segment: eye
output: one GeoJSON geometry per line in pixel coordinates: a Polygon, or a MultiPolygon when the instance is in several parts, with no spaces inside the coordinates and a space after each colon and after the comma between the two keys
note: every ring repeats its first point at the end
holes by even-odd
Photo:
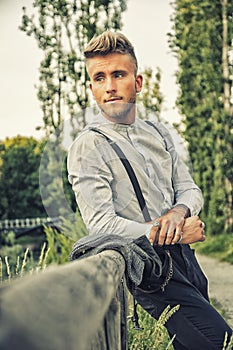
{"type": "Polygon", "coordinates": [[[94,74],[93,79],[93,81],[98,82],[102,82],[104,80],[105,76],[106,75],[102,72],[97,72],[99,73],[94,74]]]}
{"type": "Polygon", "coordinates": [[[122,78],[124,76],[123,72],[115,72],[114,76],[116,77],[114,78],[122,78]]]}
{"type": "Polygon", "coordinates": [[[102,82],[104,79],[104,77],[102,76],[97,76],[95,79],[96,82],[102,82]]]}

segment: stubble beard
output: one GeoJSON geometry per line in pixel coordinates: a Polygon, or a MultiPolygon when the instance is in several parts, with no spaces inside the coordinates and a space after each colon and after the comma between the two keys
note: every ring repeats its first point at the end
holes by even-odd
{"type": "Polygon", "coordinates": [[[115,121],[125,121],[132,111],[133,108],[135,108],[135,98],[131,98],[127,103],[119,103],[108,105],[99,105],[99,107],[102,113],[109,118],[114,120],[115,121]]]}

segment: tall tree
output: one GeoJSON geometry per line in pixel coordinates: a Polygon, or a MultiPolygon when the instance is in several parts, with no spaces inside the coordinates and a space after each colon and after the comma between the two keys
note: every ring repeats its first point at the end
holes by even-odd
{"type": "Polygon", "coordinates": [[[232,214],[233,202],[233,192],[232,188],[233,178],[233,157],[232,153],[233,149],[233,135],[232,137],[233,129],[233,110],[232,81],[233,49],[232,42],[233,44],[233,18],[232,20],[233,12],[233,7],[231,3],[229,5],[228,0],[222,0],[222,42],[223,40],[222,49],[222,56],[223,78],[223,103],[226,122],[225,121],[225,125],[226,151],[225,149],[227,167],[226,168],[225,186],[226,192],[226,204],[225,208],[226,212],[226,221],[225,225],[226,229],[233,228],[233,218],[232,214]]]}
{"type": "Polygon", "coordinates": [[[48,134],[53,133],[58,139],[63,130],[64,119],[78,117],[78,129],[82,129],[85,124],[85,111],[81,112],[88,104],[89,98],[87,92],[87,78],[84,61],[82,54],[84,48],[88,41],[95,35],[106,29],[117,30],[121,28],[121,15],[126,9],[126,0],[35,0],[33,4],[35,10],[33,15],[28,16],[26,8],[23,8],[22,22],[20,29],[26,32],[26,34],[35,38],[39,47],[43,53],[43,58],[40,65],[40,70],[38,90],[38,98],[41,103],[43,114],[44,128],[48,134]]]}
{"type": "Polygon", "coordinates": [[[142,71],[143,79],[143,87],[142,91],[138,97],[137,101],[143,105],[144,109],[142,114],[141,115],[142,118],[148,118],[149,114],[153,113],[154,114],[160,119],[160,117],[164,100],[164,97],[161,91],[161,85],[160,87],[161,79],[161,72],[160,68],[157,67],[156,71],[154,71],[151,67],[147,67],[142,71]]]}
{"type": "Polygon", "coordinates": [[[40,187],[43,203],[48,214],[52,216],[62,215],[66,216],[68,211],[66,198],[69,197],[74,209],[74,202],[66,180],[64,184],[64,168],[65,152],[62,145],[65,127],[64,122],[68,118],[71,126],[69,130],[73,139],[86,123],[86,108],[89,103],[88,88],[87,83],[88,79],[83,56],[83,49],[92,37],[107,29],[116,30],[121,28],[121,17],[126,8],[126,0],[33,0],[34,14],[28,16],[26,8],[23,8],[22,24],[19,28],[34,38],[42,52],[43,58],[40,65],[39,74],[38,96],[43,113],[43,127],[48,137],[51,133],[53,138],[49,140],[43,154],[40,169],[40,187]]]}
{"type": "Polygon", "coordinates": [[[232,62],[230,61],[232,49],[232,22],[233,2],[229,3],[225,0],[176,0],[174,3],[173,32],[170,36],[170,44],[173,51],[177,56],[179,68],[177,74],[177,80],[180,87],[180,91],[177,104],[183,117],[182,123],[185,128],[184,135],[188,142],[190,155],[193,166],[195,179],[202,189],[204,194],[205,203],[202,215],[207,224],[207,232],[211,233],[232,232],[232,147],[233,143],[232,122],[232,97],[231,93],[232,79],[232,62]]]}

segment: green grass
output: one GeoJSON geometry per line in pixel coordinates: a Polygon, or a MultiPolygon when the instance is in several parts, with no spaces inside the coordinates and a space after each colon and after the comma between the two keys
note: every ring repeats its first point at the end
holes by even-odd
{"type": "MultiPolygon", "coordinates": [[[[165,327],[167,320],[172,317],[175,312],[179,312],[179,305],[173,308],[169,306],[164,310],[160,317],[157,321],[153,318],[139,305],[138,305],[137,309],[139,318],[140,326],[143,330],[136,330],[130,316],[129,315],[128,328],[128,342],[129,350],[173,350],[172,342],[165,327]]],[[[132,306],[130,303],[129,309],[132,314],[132,306]]]]}
{"type": "Polygon", "coordinates": [[[222,261],[229,262],[227,263],[233,264],[233,234],[220,234],[222,235],[209,236],[207,237],[205,242],[199,243],[194,244],[192,245],[198,253],[210,256],[222,261]]]}

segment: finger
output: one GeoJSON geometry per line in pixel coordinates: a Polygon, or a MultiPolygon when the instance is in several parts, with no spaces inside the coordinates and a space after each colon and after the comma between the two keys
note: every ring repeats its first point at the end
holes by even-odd
{"type": "Polygon", "coordinates": [[[159,221],[157,220],[155,221],[154,222],[151,229],[149,237],[149,240],[153,246],[154,243],[157,243],[157,237],[159,233],[160,225],[159,221]]]}
{"type": "Polygon", "coordinates": [[[151,244],[152,245],[157,243],[158,241],[159,232],[159,228],[152,228],[150,232],[149,239],[149,240],[151,244]]]}
{"type": "Polygon", "coordinates": [[[154,244],[155,238],[155,233],[151,231],[150,230],[149,240],[152,246],[154,244]]]}
{"type": "Polygon", "coordinates": [[[175,231],[175,234],[172,240],[171,244],[173,245],[179,242],[180,244],[183,234],[182,229],[178,227],[177,227],[175,231]]]}
{"type": "Polygon", "coordinates": [[[204,222],[200,221],[199,224],[199,230],[202,236],[205,234],[205,229],[204,231],[205,226],[204,222]]]}
{"type": "Polygon", "coordinates": [[[172,240],[173,242],[175,230],[171,231],[169,230],[167,233],[165,243],[167,245],[171,244],[172,240]]]}
{"type": "Polygon", "coordinates": [[[166,240],[168,228],[168,224],[166,223],[161,223],[161,227],[159,232],[158,241],[158,245],[162,245],[160,246],[164,245],[166,240]]]}

